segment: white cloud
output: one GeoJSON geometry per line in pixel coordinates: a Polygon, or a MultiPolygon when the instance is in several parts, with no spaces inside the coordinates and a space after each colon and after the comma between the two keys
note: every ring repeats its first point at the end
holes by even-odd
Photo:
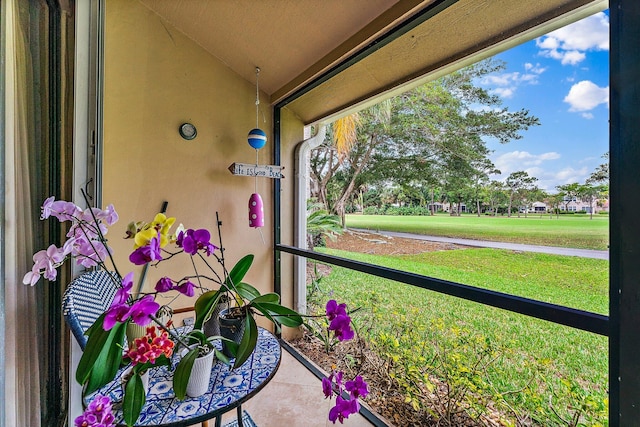
{"type": "Polygon", "coordinates": [[[507,88],[498,88],[491,90],[491,93],[497,94],[499,96],[503,98],[510,98],[514,95],[515,91],[515,87],[509,87],[507,88]]]}
{"type": "Polygon", "coordinates": [[[500,155],[492,159],[497,168],[501,170],[502,174],[491,178],[504,182],[511,173],[517,171],[525,171],[530,176],[537,178],[536,185],[543,190],[552,192],[555,191],[556,186],[576,182],[584,182],[590,173],[590,169],[586,166],[577,169],[570,166],[557,170],[556,165],[553,161],[562,157],[556,152],[548,152],[537,155],[524,151],[515,151],[500,155]]]}
{"type": "Polygon", "coordinates": [[[497,95],[503,98],[512,98],[518,87],[524,84],[533,85],[537,84],[539,75],[546,71],[546,67],[541,67],[539,63],[534,64],[528,63],[524,64],[525,73],[516,72],[495,74],[485,76],[480,80],[480,84],[489,87],[489,92],[497,95]]]}
{"type": "Polygon", "coordinates": [[[569,51],[563,54],[561,61],[562,65],[575,65],[582,61],[586,58],[586,54],[582,52],[578,51],[569,51]]]}
{"type": "Polygon", "coordinates": [[[555,59],[560,60],[563,65],[569,64],[575,65],[584,60],[586,56],[584,52],[598,50],[609,50],[609,18],[605,13],[601,12],[554,31],[546,35],[536,39],[536,44],[540,50],[541,55],[555,59]]]}
{"type": "Polygon", "coordinates": [[[582,113],[581,115],[583,118],[588,119],[590,120],[594,118],[594,115],[591,113],[582,113]]]}
{"type": "Polygon", "coordinates": [[[566,167],[558,171],[552,170],[545,170],[540,172],[539,175],[534,175],[539,179],[537,183],[540,188],[550,192],[554,192],[557,186],[576,182],[581,183],[585,182],[589,175],[589,169],[586,167],[576,169],[572,167],[566,167]]]}
{"type": "Polygon", "coordinates": [[[609,86],[602,88],[590,81],[584,80],[573,85],[563,101],[570,105],[569,111],[574,112],[580,112],[592,110],[600,104],[604,104],[608,105],[609,101],[609,86]]]}
{"type": "Polygon", "coordinates": [[[501,154],[494,158],[492,160],[497,169],[498,169],[502,172],[501,177],[505,178],[512,172],[523,170],[527,171],[531,176],[535,176],[530,172],[535,172],[539,166],[546,162],[559,159],[562,156],[556,152],[550,152],[539,154],[532,154],[526,151],[513,151],[507,153],[501,154]]]}

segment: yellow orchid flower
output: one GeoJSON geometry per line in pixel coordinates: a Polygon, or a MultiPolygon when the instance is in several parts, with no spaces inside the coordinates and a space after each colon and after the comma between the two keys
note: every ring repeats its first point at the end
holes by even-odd
{"type": "Polygon", "coordinates": [[[176,219],[173,217],[168,217],[161,213],[157,213],[152,223],[152,227],[156,230],[160,232],[160,247],[166,246],[169,242],[169,230],[174,223],[176,219]]]}
{"type": "Polygon", "coordinates": [[[155,228],[144,228],[137,232],[134,237],[134,249],[144,246],[148,245],[152,238],[157,237],[158,233],[155,228]]]}
{"type": "Polygon", "coordinates": [[[157,237],[160,233],[160,247],[166,246],[169,242],[169,230],[175,221],[175,217],[168,217],[161,213],[155,215],[153,222],[148,224],[140,223],[135,223],[131,226],[137,228],[134,238],[134,249],[148,245],[151,239],[157,237]]]}

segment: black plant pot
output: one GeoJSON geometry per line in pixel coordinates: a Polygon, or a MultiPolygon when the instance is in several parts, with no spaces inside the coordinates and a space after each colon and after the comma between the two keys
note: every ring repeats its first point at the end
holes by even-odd
{"type": "MultiPolygon", "coordinates": [[[[247,312],[240,316],[230,316],[230,312],[234,309],[225,309],[220,312],[219,320],[220,334],[221,336],[230,340],[238,344],[241,342],[245,327],[245,319],[247,312]]],[[[223,341],[222,345],[223,352],[228,358],[233,356],[229,350],[225,341],[223,341]]]]}
{"type": "Polygon", "coordinates": [[[222,311],[229,308],[229,300],[224,294],[218,303],[215,307],[209,320],[203,324],[203,330],[206,336],[210,337],[215,336],[221,336],[220,327],[220,315],[222,311]]]}

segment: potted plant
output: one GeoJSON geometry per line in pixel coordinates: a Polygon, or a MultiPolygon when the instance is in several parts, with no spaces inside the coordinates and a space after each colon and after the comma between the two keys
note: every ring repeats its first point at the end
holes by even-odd
{"type": "MultiPolygon", "coordinates": [[[[181,224],[175,233],[168,233],[175,220],[159,212],[151,223],[135,222],[128,226],[126,237],[134,240],[134,249],[128,258],[131,263],[138,266],[154,266],[179,256],[188,255],[196,273],[176,280],[164,276],[156,282],[154,292],[141,292],[142,280],[138,281],[138,289],[133,291],[133,272],[122,276],[115,264],[105,235],[109,227],[118,221],[118,216],[112,204],[105,209],[93,208],[82,209],[75,204],[49,197],[42,206],[42,220],[53,216],[61,222],[71,222],[66,241],[60,249],[54,245],[33,254],[34,266],[24,277],[22,283],[33,286],[42,278],[55,281],[58,267],[71,257],[85,268],[98,267],[114,273],[109,276],[117,290],[109,308],[102,312],[86,333],[87,341],[76,371],[76,380],[83,385],[83,394],[88,395],[113,381],[127,363],[131,364],[131,376],[125,383],[123,409],[126,425],[134,425],[146,400],[141,376],[155,365],[168,364],[174,345],[188,349],[176,366],[174,373],[174,388],[177,397],[182,398],[191,392],[188,388],[189,378],[198,358],[213,353],[220,360],[231,363],[211,342],[219,338],[234,358],[233,368],[243,364],[255,349],[259,333],[255,316],[261,316],[273,323],[278,333],[283,325],[294,328],[303,324],[302,316],[295,311],[281,305],[279,296],[275,293],[261,294],[254,286],[242,281],[253,263],[254,255],[246,255],[239,260],[229,272],[226,268],[221,236],[219,247],[210,243],[210,233],[204,229],[184,229],[181,224]],[[202,293],[195,302],[196,320],[193,330],[184,336],[160,319],[160,304],[154,300],[160,294],[175,292],[190,297],[194,297],[197,289],[202,293]],[[219,336],[207,337],[202,331],[203,324],[212,317],[217,305],[225,300],[231,303],[227,315],[239,317],[242,331],[238,344],[219,336]],[[146,327],[151,324],[155,326],[136,342],[124,353],[126,329],[131,324],[146,327]],[[207,274],[200,273],[195,265],[199,259],[208,270],[207,274]],[[153,352],[155,359],[146,350],[155,344],[163,350],[153,352]]],[[[99,408],[111,408],[110,398],[98,394],[79,419],[94,419],[99,408]]],[[[221,223],[216,216],[219,237],[221,223]]],[[[113,421],[113,417],[100,418],[113,421]]],[[[204,383],[208,388],[209,378],[204,383]]]]}
{"type": "Polygon", "coordinates": [[[196,397],[203,394],[207,391],[214,359],[215,357],[228,363],[228,359],[215,347],[213,340],[220,338],[216,336],[212,337],[208,337],[200,329],[194,329],[184,337],[189,346],[183,350],[183,354],[174,371],[173,386],[175,394],[178,399],[184,399],[186,395],[192,397],[196,397]]]}
{"type": "Polygon", "coordinates": [[[123,404],[123,412],[127,425],[133,425],[137,419],[145,403],[148,384],[149,369],[158,366],[170,366],[170,358],[173,352],[174,344],[168,337],[168,333],[164,330],[159,333],[155,326],[147,327],[145,336],[134,339],[123,357],[123,361],[132,365],[124,373],[122,378],[124,391],[123,404]]]}
{"type": "MultiPolygon", "coordinates": [[[[239,341],[235,342],[227,335],[228,340],[223,341],[223,345],[227,350],[227,355],[235,357],[233,368],[241,366],[248,358],[255,348],[258,336],[258,330],[255,316],[262,316],[273,323],[279,333],[282,325],[292,327],[297,327],[303,324],[302,316],[295,311],[281,305],[279,295],[275,293],[267,293],[263,295],[254,287],[242,280],[252,265],[254,256],[250,254],[240,259],[228,273],[220,289],[207,292],[199,296],[195,305],[196,318],[194,328],[201,328],[204,323],[210,319],[216,306],[222,298],[226,298],[231,302],[231,306],[220,314],[226,320],[235,319],[239,326],[239,333],[232,334],[237,336],[239,341]]],[[[220,329],[222,337],[228,329],[221,324],[220,329]]]]}

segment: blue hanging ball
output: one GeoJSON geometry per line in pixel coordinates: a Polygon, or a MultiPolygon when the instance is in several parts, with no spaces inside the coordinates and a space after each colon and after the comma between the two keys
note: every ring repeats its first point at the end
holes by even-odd
{"type": "Polygon", "coordinates": [[[249,145],[255,149],[260,149],[264,147],[266,143],[267,139],[266,134],[262,129],[257,128],[251,130],[248,135],[248,141],[249,145]]]}

